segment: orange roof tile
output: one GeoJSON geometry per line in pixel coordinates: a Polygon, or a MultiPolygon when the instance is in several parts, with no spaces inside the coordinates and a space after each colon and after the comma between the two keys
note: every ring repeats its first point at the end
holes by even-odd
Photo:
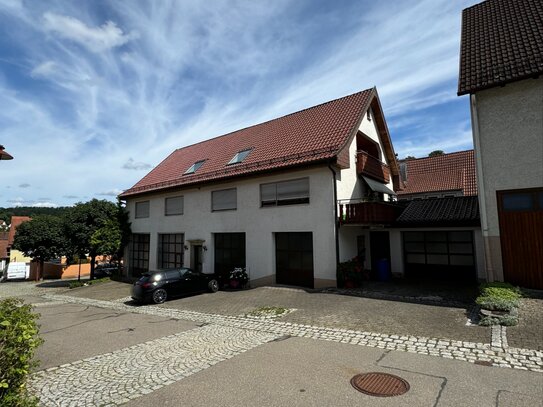
{"type": "Polygon", "coordinates": [[[188,185],[227,178],[334,159],[357,129],[364,114],[377,94],[376,89],[369,89],[291,114],[176,150],[131,188],[120,194],[121,198],[171,187],[188,185]],[[251,148],[251,152],[242,163],[227,165],[237,152],[251,148]],[[206,160],[194,174],[183,175],[190,166],[201,160],[206,160]]]}
{"type": "Polygon", "coordinates": [[[443,191],[462,191],[463,195],[468,196],[477,195],[477,186],[475,170],[475,161],[474,150],[468,150],[439,156],[408,160],[405,161],[407,178],[403,189],[397,192],[399,196],[414,194],[443,191]]]}

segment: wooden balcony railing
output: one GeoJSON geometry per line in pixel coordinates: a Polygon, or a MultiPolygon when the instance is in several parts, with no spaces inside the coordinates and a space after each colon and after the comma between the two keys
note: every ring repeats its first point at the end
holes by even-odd
{"type": "Polygon", "coordinates": [[[339,220],[340,224],[392,224],[400,215],[405,207],[403,204],[387,202],[371,202],[339,201],[339,220]]]}
{"type": "Polygon", "coordinates": [[[379,181],[383,183],[389,183],[390,179],[390,171],[389,167],[378,159],[370,155],[364,151],[357,151],[357,173],[360,175],[364,175],[379,181]]]}

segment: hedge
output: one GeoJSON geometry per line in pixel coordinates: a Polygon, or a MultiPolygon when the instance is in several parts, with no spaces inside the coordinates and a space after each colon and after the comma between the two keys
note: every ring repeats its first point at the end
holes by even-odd
{"type": "Polygon", "coordinates": [[[38,362],[33,359],[36,348],[41,344],[42,340],[39,336],[39,328],[36,322],[39,315],[33,313],[30,305],[25,305],[21,299],[9,298],[0,302],[0,403],[2,407],[18,407],[37,406],[38,400],[29,394],[26,385],[27,377],[36,366],[38,362]]]}

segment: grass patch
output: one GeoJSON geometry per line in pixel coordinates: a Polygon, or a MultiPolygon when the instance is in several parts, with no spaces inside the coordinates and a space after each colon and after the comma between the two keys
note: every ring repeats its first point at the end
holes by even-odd
{"type": "Polygon", "coordinates": [[[521,289],[508,283],[498,282],[482,284],[480,288],[481,294],[477,297],[476,302],[483,309],[491,311],[507,312],[503,315],[487,315],[480,319],[479,325],[486,326],[496,325],[509,326],[513,326],[518,324],[518,316],[516,310],[522,297],[521,289]]]}
{"type": "Polygon", "coordinates": [[[84,281],[73,281],[69,283],[69,288],[71,289],[85,286],[89,286],[95,284],[106,282],[111,280],[110,277],[104,277],[104,278],[92,280],[84,281]]]}
{"type": "Polygon", "coordinates": [[[256,309],[245,315],[252,317],[278,317],[287,314],[289,311],[289,309],[282,307],[267,306],[263,306],[256,309]]]}

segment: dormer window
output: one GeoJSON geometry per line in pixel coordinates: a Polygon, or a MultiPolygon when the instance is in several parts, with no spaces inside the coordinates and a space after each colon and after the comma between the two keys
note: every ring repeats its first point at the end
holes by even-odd
{"type": "Polygon", "coordinates": [[[184,175],[192,174],[196,172],[203,164],[205,161],[206,160],[202,160],[196,162],[192,165],[185,171],[184,175]]]}
{"type": "Polygon", "coordinates": [[[235,154],[233,158],[228,162],[228,165],[239,163],[240,163],[249,155],[252,150],[253,149],[245,149],[235,154]]]}

